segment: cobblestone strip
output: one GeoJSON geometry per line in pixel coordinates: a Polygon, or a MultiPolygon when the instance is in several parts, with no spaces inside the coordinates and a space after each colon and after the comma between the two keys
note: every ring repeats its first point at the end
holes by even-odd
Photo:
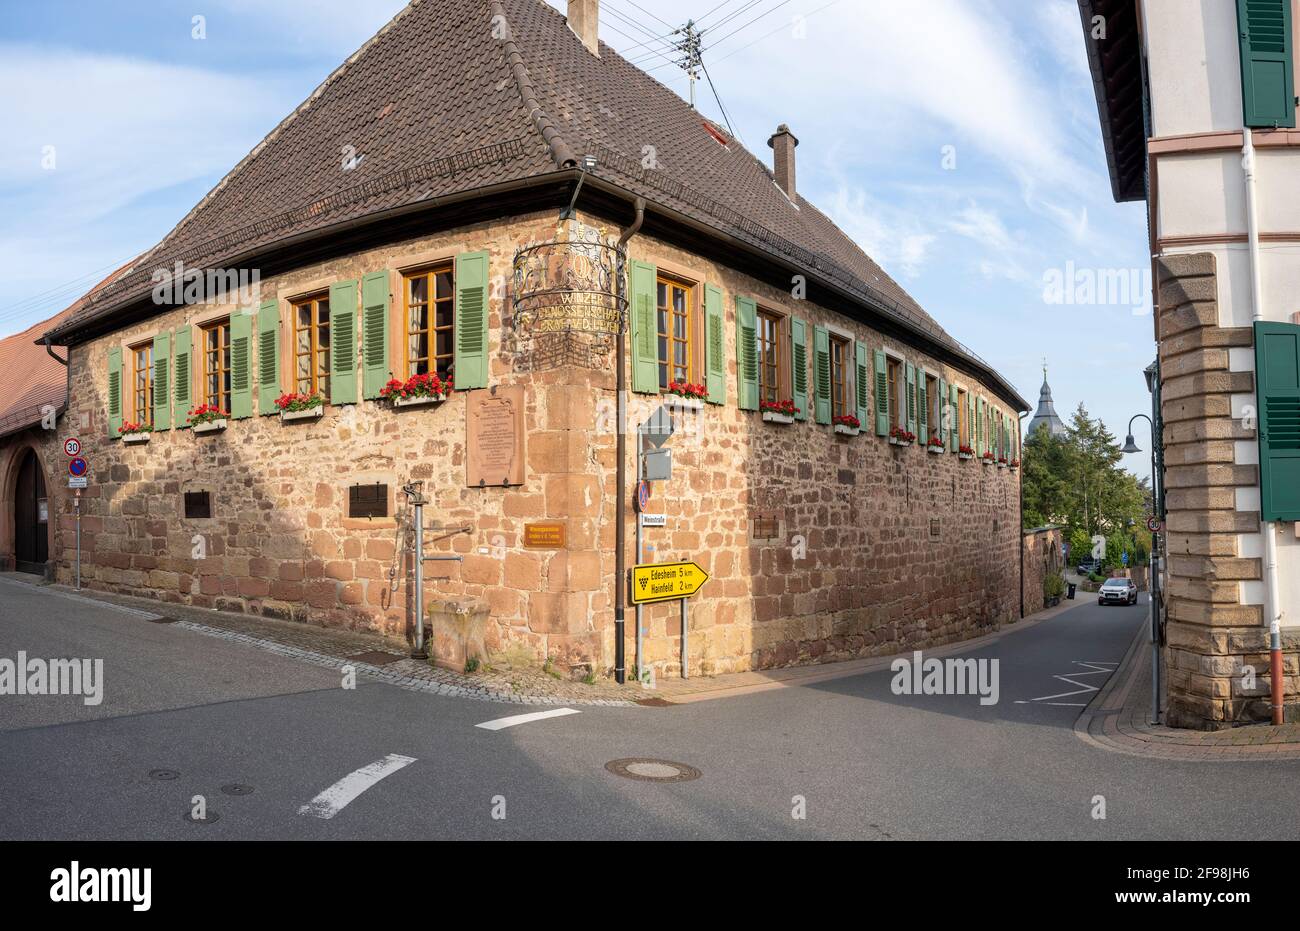
{"type": "Polygon", "coordinates": [[[484,688],[475,688],[452,681],[454,674],[439,675],[440,670],[430,669],[430,675],[413,675],[362,662],[315,652],[244,634],[211,627],[189,621],[178,621],[172,626],[207,636],[251,646],[279,655],[303,661],[322,667],[341,670],[345,666],[350,666],[368,678],[412,691],[470,699],[528,705],[560,705],[635,706],[635,702],[612,699],[587,699],[568,696],[544,696],[510,693],[484,688]]]}

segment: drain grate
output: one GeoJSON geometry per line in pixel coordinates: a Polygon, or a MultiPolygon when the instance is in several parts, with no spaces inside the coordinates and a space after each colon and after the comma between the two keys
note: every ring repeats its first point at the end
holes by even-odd
{"type": "Polygon", "coordinates": [[[241,784],[228,784],[221,787],[221,792],[227,795],[234,796],[244,796],[252,794],[254,791],[253,787],[241,784]]]}
{"type": "Polygon", "coordinates": [[[348,656],[347,659],[376,666],[383,666],[400,660],[404,658],[403,656],[380,651],[367,651],[360,653],[348,656]]]}
{"type": "Polygon", "coordinates": [[[605,769],[613,774],[639,781],[662,782],[682,782],[695,780],[702,776],[701,770],[687,764],[666,760],[646,758],[626,758],[611,761],[605,764],[605,769]]]}
{"type": "Polygon", "coordinates": [[[159,781],[169,781],[178,779],[180,774],[178,771],[167,769],[154,769],[149,771],[148,775],[151,779],[159,781]]]}

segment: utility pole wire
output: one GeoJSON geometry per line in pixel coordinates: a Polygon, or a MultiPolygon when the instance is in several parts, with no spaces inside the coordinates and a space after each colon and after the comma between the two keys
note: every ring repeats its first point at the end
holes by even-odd
{"type": "Polygon", "coordinates": [[[777,5],[760,14],[720,39],[714,41],[709,47],[712,48],[718,45],[779,9],[788,4],[792,0],[782,0],[777,5]]]}

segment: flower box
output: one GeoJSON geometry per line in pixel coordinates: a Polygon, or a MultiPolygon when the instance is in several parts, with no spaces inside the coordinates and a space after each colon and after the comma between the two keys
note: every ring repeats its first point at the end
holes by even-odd
{"type": "Polygon", "coordinates": [[[282,422],[319,419],[324,414],[324,395],[318,392],[310,395],[295,392],[282,394],[274,403],[280,410],[282,422]]]}
{"type": "Polygon", "coordinates": [[[150,432],[133,432],[124,434],[121,437],[123,443],[129,445],[148,443],[150,438],[150,432]]]}
{"type": "Polygon", "coordinates": [[[793,424],[795,419],[792,415],[788,415],[773,411],[762,411],[762,417],[763,421],[780,424],[793,424]]]}
{"type": "Polygon", "coordinates": [[[705,404],[704,400],[700,398],[671,394],[667,394],[662,397],[666,407],[687,410],[701,410],[705,404]]]}
{"type": "Polygon", "coordinates": [[[391,403],[394,408],[427,406],[439,404],[446,400],[446,395],[431,395],[427,396],[415,396],[406,398],[394,397],[391,403]]]}
{"type": "Polygon", "coordinates": [[[220,419],[198,423],[193,425],[192,429],[195,434],[205,434],[223,431],[227,428],[228,423],[226,419],[220,419]]]}
{"type": "Polygon", "coordinates": [[[984,465],[991,465],[994,463],[994,459],[990,457],[986,456],[981,458],[984,465]]]}
{"type": "Polygon", "coordinates": [[[838,434],[853,436],[859,435],[860,431],[860,427],[854,427],[844,424],[834,424],[834,432],[838,434]]]}
{"type": "Polygon", "coordinates": [[[970,460],[975,458],[973,453],[959,452],[958,454],[959,460],[970,460]]]}
{"type": "Polygon", "coordinates": [[[904,447],[912,445],[912,442],[898,437],[891,436],[889,439],[889,444],[897,446],[904,447]]]}
{"type": "Polygon", "coordinates": [[[945,450],[943,446],[929,445],[927,447],[929,453],[934,454],[942,454],[945,450]]]}

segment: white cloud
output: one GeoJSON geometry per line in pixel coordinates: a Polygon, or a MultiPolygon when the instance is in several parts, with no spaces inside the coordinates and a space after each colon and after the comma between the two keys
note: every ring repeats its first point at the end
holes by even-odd
{"type": "Polygon", "coordinates": [[[906,210],[884,204],[871,198],[860,188],[843,185],[836,190],[827,206],[828,213],[843,230],[869,255],[887,271],[905,279],[916,278],[928,258],[928,249],[937,237],[925,228],[914,215],[906,210]]]}

